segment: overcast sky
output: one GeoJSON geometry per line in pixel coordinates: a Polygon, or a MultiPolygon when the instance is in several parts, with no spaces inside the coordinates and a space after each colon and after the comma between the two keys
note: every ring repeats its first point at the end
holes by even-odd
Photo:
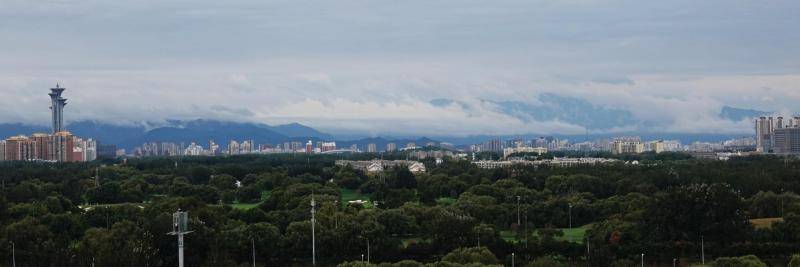
{"type": "Polygon", "coordinates": [[[276,1],[160,0],[115,1],[99,0],[0,0],[0,122],[48,123],[49,88],[60,82],[67,90],[66,120],[90,119],[118,123],[202,118],[260,122],[271,124],[298,122],[333,133],[360,132],[375,134],[431,134],[580,133],[583,128],[560,121],[523,122],[500,112],[481,100],[537,102],[539,94],[552,93],[585,99],[596,105],[631,111],[637,119],[661,122],[656,127],[663,132],[751,133],[752,123],[720,120],[717,115],[724,105],[789,113],[800,110],[800,0],[745,1],[723,0],[650,1],[538,0],[501,1],[445,0],[276,1]],[[476,104],[469,110],[457,105],[435,106],[428,102],[441,97],[476,104]]]}

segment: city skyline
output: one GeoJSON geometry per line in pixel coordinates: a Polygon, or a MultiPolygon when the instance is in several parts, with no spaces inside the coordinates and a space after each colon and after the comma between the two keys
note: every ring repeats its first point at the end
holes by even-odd
{"type": "Polygon", "coordinates": [[[794,52],[800,42],[800,34],[792,28],[800,22],[794,14],[800,9],[798,2],[745,3],[672,1],[661,3],[634,1],[504,1],[491,3],[444,1],[433,3],[410,1],[391,5],[357,2],[342,5],[314,1],[305,3],[233,1],[222,6],[206,0],[189,4],[173,1],[144,4],[68,0],[55,2],[10,1],[0,12],[3,32],[0,56],[0,122],[19,122],[44,125],[49,121],[39,91],[57,82],[72,90],[71,111],[65,121],[92,120],[121,124],[199,119],[213,119],[272,124],[300,123],[334,134],[429,136],[444,132],[454,135],[559,134],[582,134],[588,126],[595,133],[643,132],[752,134],[752,120],[720,117],[725,108],[776,112],[788,117],[800,99],[800,57],[794,52]],[[575,106],[580,107],[578,115],[566,116],[575,106]]]}

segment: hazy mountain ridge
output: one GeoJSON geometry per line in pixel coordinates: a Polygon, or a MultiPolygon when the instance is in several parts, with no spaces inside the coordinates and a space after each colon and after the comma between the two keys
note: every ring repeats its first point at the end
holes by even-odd
{"type": "MultiPolygon", "coordinates": [[[[480,104],[499,113],[519,119],[525,122],[534,122],[559,121],[583,127],[593,131],[628,128],[643,132],[651,132],[658,126],[655,122],[637,119],[631,111],[623,109],[594,104],[587,100],[581,98],[550,93],[543,93],[538,96],[538,103],[531,103],[513,100],[482,100],[480,104]]],[[[761,116],[768,116],[774,112],[728,106],[723,106],[717,115],[722,119],[736,122],[761,116]]],[[[441,107],[455,105],[466,110],[475,109],[474,104],[451,99],[439,98],[428,101],[432,106],[441,107]]]]}
{"type": "Polygon", "coordinates": [[[756,110],[754,109],[747,109],[739,108],[728,106],[724,106],[721,110],[719,116],[724,119],[735,121],[740,121],[744,119],[752,119],[757,117],[769,115],[774,112],[756,110]]]}
{"type": "MultiPolygon", "coordinates": [[[[331,139],[330,135],[297,123],[273,126],[255,123],[246,123],[211,120],[196,120],[184,121],[172,120],[161,126],[157,126],[149,129],[143,125],[118,125],[95,121],[79,121],[70,123],[66,128],[74,134],[86,138],[93,138],[104,144],[114,144],[121,148],[132,148],[146,142],[162,141],[167,142],[194,142],[206,146],[209,140],[224,144],[231,140],[252,140],[260,144],[268,143],[274,144],[290,140],[323,139],[331,139]]],[[[21,134],[28,135],[38,132],[50,133],[50,127],[17,123],[0,124],[0,134],[3,138],[21,134]]]]}
{"type": "MultiPolygon", "coordinates": [[[[585,99],[549,93],[545,93],[538,96],[539,103],[535,104],[512,100],[501,101],[493,100],[482,100],[482,103],[498,112],[521,120],[525,122],[540,121],[560,121],[591,129],[608,129],[644,123],[636,120],[630,111],[593,104],[585,99]]],[[[457,105],[464,109],[468,110],[472,108],[471,104],[449,99],[440,99],[432,99],[429,104],[439,107],[457,105]]]]}

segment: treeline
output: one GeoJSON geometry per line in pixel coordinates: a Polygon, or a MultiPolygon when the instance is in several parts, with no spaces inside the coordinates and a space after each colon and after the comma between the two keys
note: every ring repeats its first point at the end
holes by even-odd
{"type": "Polygon", "coordinates": [[[509,264],[544,266],[617,266],[639,262],[643,253],[647,262],[669,264],[675,259],[695,261],[701,257],[701,242],[708,260],[725,256],[727,261],[750,260],[744,254],[785,264],[800,247],[800,173],[800,160],[765,156],[716,161],[693,160],[679,155],[647,159],[647,165],[616,164],[565,168],[521,166],[490,170],[479,169],[466,161],[425,162],[429,173],[413,174],[404,168],[391,169],[379,174],[368,174],[332,163],[342,155],[289,154],[261,156],[159,158],[67,164],[20,162],[0,162],[0,258],[10,259],[13,241],[18,266],[176,266],[177,248],[175,237],[165,234],[171,231],[172,213],[179,209],[189,211],[191,233],[186,238],[187,266],[249,266],[253,245],[256,250],[256,261],[260,266],[311,265],[311,197],[316,201],[316,256],[321,265],[360,266],[362,254],[372,262],[409,266],[429,265],[442,266],[509,264]],[[346,203],[354,198],[369,200],[367,205],[346,203]],[[764,219],[765,225],[754,225],[752,219],[764,219]]]}

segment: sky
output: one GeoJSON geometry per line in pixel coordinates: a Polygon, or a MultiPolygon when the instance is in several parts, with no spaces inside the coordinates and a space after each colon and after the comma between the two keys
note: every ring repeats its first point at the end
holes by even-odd
{"type": "Polygon", "coordinates": [[[724,120],[718,116],[723,106],[770,111],[789,115],[800,111],[800,0],[752,1],[726,0],[689,1],[593,0],[410,0],[272,1],[150,0],[128,1],[84,0],[0,0],[0,121],[48,125],[49,89],[58,82],[67,89],[66,121],[93,120],[121,124],[200,118],[276,124],[297,122],[331,133],[363,133],[373,135],[459,135],[543,133],[564,134],[583,133],[583,127],[560,119],[523,120],[499,110],[495,101],[515,101],[540,106],[539,96],[546,93],[583,99],[598,107],[627,111],[646,125],[623,125],[595,130],[599,132],[652,131],[682,133],[752,133],[752,122],[724,120]],[[468,105],[431,105],[433,99],[451,99],[468,105]]]}

